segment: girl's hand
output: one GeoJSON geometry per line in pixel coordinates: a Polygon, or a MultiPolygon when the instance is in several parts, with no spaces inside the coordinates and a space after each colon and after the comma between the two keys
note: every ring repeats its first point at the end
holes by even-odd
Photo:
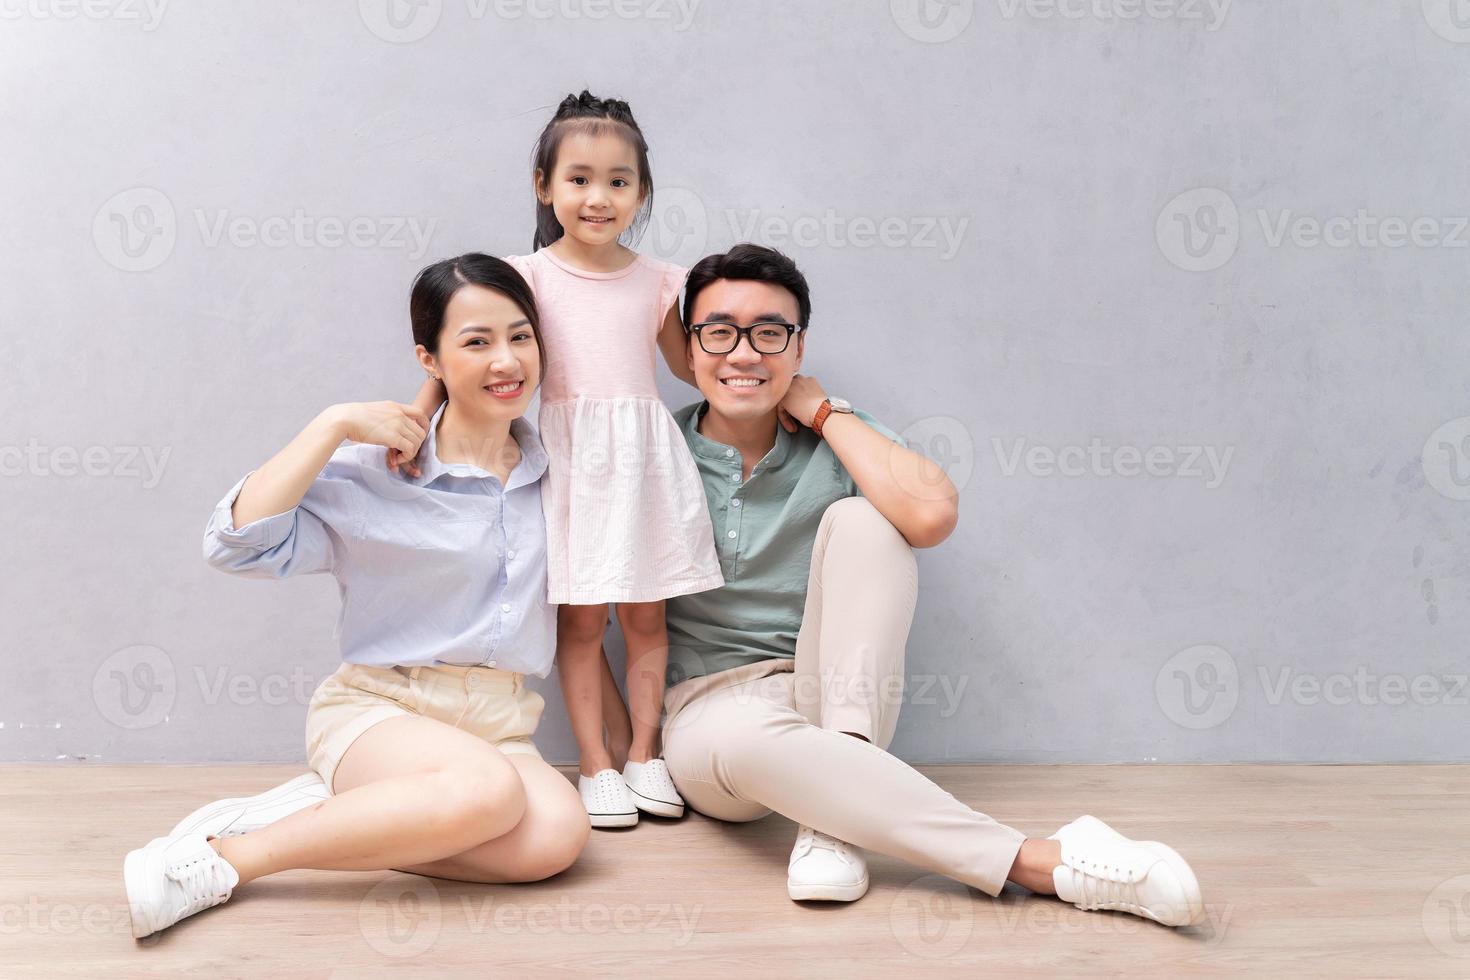
{"type": "Polygon", "coordinates": [[[426,415],[415,406],[388,401],[379,402],[345,403],[328,409],[336,429],[344,439],[359,443],[383,446],[392,452],[397,451],[412,460],[426,437],[429,421],[426,415]]]}

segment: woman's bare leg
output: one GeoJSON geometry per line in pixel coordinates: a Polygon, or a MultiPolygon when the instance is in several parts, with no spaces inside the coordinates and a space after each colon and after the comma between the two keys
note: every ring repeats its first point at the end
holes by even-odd
{"type": "Polygon", "coordinates": [[[214,841],[215,847],[240,875],[241,883],[287,869],[381,870],[443,859],[508,833],[520,822],[528,804],[520,772],[505,756],[480,739],[441,722],[421,717],[398,717],[374,725],[349,747],[335,773],[335,795],[251,834],[214,841]]]}
{"type": "Polygon", "coordinates": [[[590,822],[579,795],[564,775],[536,756],[514,754],[506,756],[520,773],[526,796],[525,815],[512,831],[455,855],[428,863],[398,868],[398,870],[454,880],[496,883],[536,881],[555,875],[570,866],[581,852],[591,832],[590,822]]]}

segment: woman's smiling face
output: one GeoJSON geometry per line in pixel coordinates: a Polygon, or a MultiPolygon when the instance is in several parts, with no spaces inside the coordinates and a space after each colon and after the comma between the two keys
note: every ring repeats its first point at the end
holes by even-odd
{"type": "Polygon", "coordinates": [[[447,305],[435,355],[420,346],[417,353],[424,368],[444,380],[448,401],[456,404],[456,409],[499,420],[512,420],[524,415],[542,375],[541,353],[533,327],[520,306],[506,295],[482,286],[467,284],[456,291],[447,305]]]}
{"type": "Polygon", "coordinates": [[[615,242],[634,220],[642,201],[637,153],[627,139],[611,132],[598,134],[577,132],[567,134],[558,147],[556,164],[549,178],[538,172],[537,198],[544,204],[549,203],[565,233],[586,246],[600,246],[615,242]]]}

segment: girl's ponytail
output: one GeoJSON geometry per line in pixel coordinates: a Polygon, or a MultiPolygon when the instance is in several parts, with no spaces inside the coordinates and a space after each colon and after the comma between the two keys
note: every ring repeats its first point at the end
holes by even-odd
{"type": "Polygon", "coordinates": [[[638,157],[639,187],[642,203],[623,237],[626,246],[637,242],[651,213],[653,201],[653,184],[649,165],[647,144],[627,102],[615,99],[600,99],[584,89],[579,95],[568,94],[559,104],[553,117],[542,131],[533,149],[533,179],[537,190],[536,209],[536,229],[532,249],[539,249],[554,242],[565,233],[550,203],[541,203],[541,191],[548,185],[554,171],[561,142],[568,133],[580,132],[595,136],[609,133],[626,138],[638,157]]]}

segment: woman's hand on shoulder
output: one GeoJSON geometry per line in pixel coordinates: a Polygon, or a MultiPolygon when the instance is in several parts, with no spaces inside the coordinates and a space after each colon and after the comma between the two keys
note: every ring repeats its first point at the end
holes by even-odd
{"type": "Polygon", "coordinates": [[[347,403],[332,406],[324,413],[342,438],[355,442],[386,447],[392,455],[395,451],[411,461],[426,438],[429,420],[421,410],[412,405],[388,401],[347,403]]]}

